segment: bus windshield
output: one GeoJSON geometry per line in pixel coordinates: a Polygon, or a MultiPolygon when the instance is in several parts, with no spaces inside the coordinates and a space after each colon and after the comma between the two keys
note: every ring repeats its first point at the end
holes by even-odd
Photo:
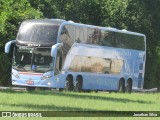
{"type": "Polygon", "coordinates": [[[16,46],[14,51],[13,64],[13,69],[20,71],[26,72],[30,71],[28,72],[45,72],[53,70],[53,60],[51,56],[51,48],[37,48],[39,47],[34,48],[21,46],[16,46]]]}

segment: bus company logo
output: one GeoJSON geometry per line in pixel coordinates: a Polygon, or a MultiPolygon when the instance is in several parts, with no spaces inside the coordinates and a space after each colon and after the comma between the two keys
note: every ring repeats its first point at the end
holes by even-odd
{"type": "Polygon", "coordinates": [[[2,117],[12,117],[12,116],[11,112],[2,112],[2,117]]]}
{"type": "Polygon", "coordinates": [[[25,112],[21,111],[23,112],[19,112],[15,111],[17,112],[0,112],[2,113],[1,116],[2,117],[42,117],[42,114],[39,112],[25,112]]]}

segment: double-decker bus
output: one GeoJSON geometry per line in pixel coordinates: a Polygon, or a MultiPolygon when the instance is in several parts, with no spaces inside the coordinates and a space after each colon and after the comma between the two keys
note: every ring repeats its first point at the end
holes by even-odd
{"type": "Polygon", "coordinates": [[[140,33],[127,31],[128,30],[119,30],[115,28],[107,27],[102,27],[96,26],[77,23],[71,21],[67,21],[58,19],[36,19],[34,20],[27,20],[22,23],[19,29],[16,40],[9,41],[5,46],[5,52],[12,54],[12,84],[18,86],[25,86],[28,90],[32,90],[37,87],[46,88],[57,88],[61,90],[65,88],[70,91],[95,90],[111,91],[130,92],[134,89],[143,88],[145,68],[146,54],[146,39],[145,35],[140,33]]]}

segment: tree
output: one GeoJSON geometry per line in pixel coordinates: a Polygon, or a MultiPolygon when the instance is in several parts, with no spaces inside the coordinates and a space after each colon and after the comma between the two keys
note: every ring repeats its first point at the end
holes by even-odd
{"type": "MultiPolygon", "coordinates": [[[[20,23],[24,20],[27,19],[39,18],[42,17],[42,13],[39,11],[31,7],[30,3],[26,0],[1,0],[0,3],[0,40],[1,38],[0,45],[1,49],[3,49],[2,46],[3,48],[5,44],[8,40],[12,40],[16,38],[16,34],[17,34],[20,23]]],[[[11,75],[9,67],[10,68],[11,68],[10,63],[10,58],[9,58],[5,55],[4,55],[1,50],[0,57],[0,84],[3,85],[9,85],[10,82],[8,82],[9,78],[10,74],[11,75]],[[9,74],[6,74],[7,73],[9,74]]]]}
{"type": "Polygon", "coordinates": [[[160,77],[159,75],[160,71],[159,67],[160,67],[160,53],[159,49],[160,43],[160,31],[159,27],[160,25],[159,21],[160,17],[159,11],[160,13],[160,0],[153,0],[155,1],[145,0],[137,1],[133,0],[129,0],[129,3],[127,7],[127,12],[126,19],[125,23],[128,28],[133,31],[137,31],[145,34],[147,39],[147,47],[146,60],[145,79],[145,88],[149,88],[156,87],[160,88],[160,80],[159,82],[160,77]]]}
{"type": "Polygon", "coordinates": [[[0,45],[3,46],[7,41],[11,39],[15,39],[17,32],[18,29],[21,22],[26,19],[36,18],[40,18],[42,15],[43,14],[39,11],[31,7],[29,2],[26,0],[1,0],[0,3],[0,24],[1,22],[0,31],[0,38],[2,41],[1,40],[0,45]]]}

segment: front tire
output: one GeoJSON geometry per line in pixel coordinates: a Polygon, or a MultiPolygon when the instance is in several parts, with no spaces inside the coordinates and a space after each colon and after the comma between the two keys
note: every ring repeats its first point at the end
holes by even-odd
{"type": "Polygon", "coordinates": [[[67,75],[65,86],[65,90],[68,91],[73,91],[73,78],[70,74],[68,77],[67,75]]]}
{"type": "Polygon", "coordinates": [[[59,91],[62,92],[63,90],[63,88],[59,88],[59,91]]]}
{"type": "Polygon", "coordinates": [[[118,92],[121,93],[125,93],[125,80],[124,79],[120,79],[119,81],[118,92]]]}
{"type": "Polygon", "coordinates": [[[35,91],[35,87],[27,87],[26,89],[28,92],[35,91]]]}
{"type": "Polygon", "coordinates": [[[132,91],[132,80],[130,79],[127,81],[126,92],[131,93],[132,91]]]}

